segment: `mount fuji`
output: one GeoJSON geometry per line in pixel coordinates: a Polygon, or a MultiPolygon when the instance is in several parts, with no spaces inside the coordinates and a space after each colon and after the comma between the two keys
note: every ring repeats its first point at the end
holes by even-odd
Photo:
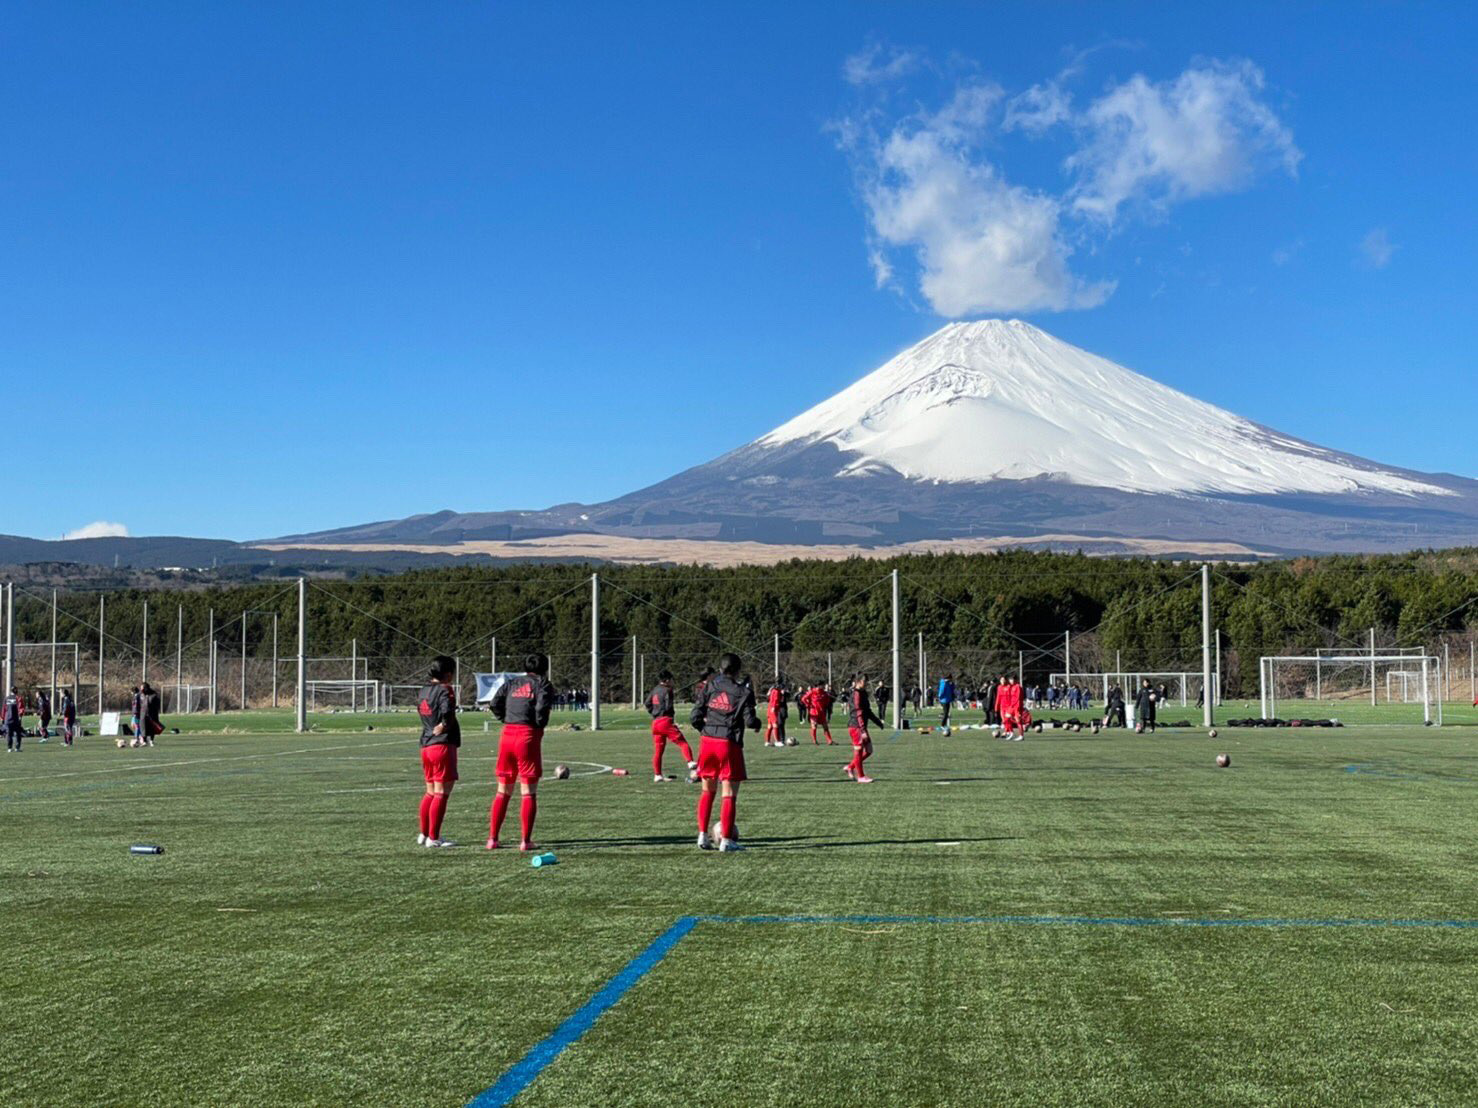
{"type": "Polygon", "coordinates": [[[279,540],[295,544],[450,544],[580,533],[639,538],[734,540],[859,546],[971,538],[1011,538],[1029,544],[1115,551],[1128,541],[1157,540],[1162,550],[1223,542],[1264,553],[1370,551],[1478,544],[1478,481],[1385,465],[1302,441],[1181,393],[1018,320],[951,323],[837,394],[742,447],[648,487],[604,503],[564,505],[541,512],[441,513],[279,540]]]}

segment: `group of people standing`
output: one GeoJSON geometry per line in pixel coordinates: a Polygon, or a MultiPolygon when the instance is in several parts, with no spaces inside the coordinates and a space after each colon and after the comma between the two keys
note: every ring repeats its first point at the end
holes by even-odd
{"type": "MultiPolygon", "coordinates": [[[[23,739],[26,735],[25,718],[31,708],[16,686],[11,686],[0,707],[0,730],[4,731],[7,752],[21,752],[23,739]]],[[[69,690],[63,690],[61,697],[59,732],[65,746],[71,747],[77,734],[77,714],[74,700],[69,690]]],[[[46,690],[36,690],[34,701],[37,718],[37,736],[42,743],[49,741],[53,716],[52,698],[46,690]]]]}
{"type": "MultiPolygon", "coordinates": [[[[697,804],[698,848],[731,852],[741,850],[737,821],[737,797],[747,774],[743,748],[745,731],[760,731],[754,688],[737,655],[728,653],[697,682],[689,724],[699,732],[697,757],[675,721],[674,677],[666,670],[645,701],[652,720],[654,782],[664,782],[663,757],[668,743],[677,747],[686,763],[688,779],[701,785],[697,804]],[[716,829],[712,821],[715,803],[720,807],[716,829]]],[[[525,674],[505,682],[494,694],[490,708],[502,725],[496,765],[497,786],[489,814],[488,851],[502,848],[501,831],[516,784],[520,795],[520,851],[538,850],[533,835],[537,811],[537,786],[543,775],[542,740],[556,694],[547,679],[548,657],[534,653],[525,659],[525,674]]],[[[420,803],[417,843],[432,848],[455,845],[441,835],[447,804],[459,775],[457,761],[462,738],[457,715],[454,659],[440,656],[433,660],[418,706],[422,726],[420,745],[425,788],[420,803]]],[[[853,753],[842,772],[855,783],[871,784],[864,765],[874,752],[869,726],[885,726],[873,706],[866,678],[860,674],[853,678],[848,699],[848,727],[853,753]]],[[[816,683],[798,697],[812,727],[813,743],[819,726],[831,745],[829,717],[834,700],[828,687],[816,683]]],[[[771,693],[767,746],[784,745],[784,710],[788,697],[771,693]]]]}

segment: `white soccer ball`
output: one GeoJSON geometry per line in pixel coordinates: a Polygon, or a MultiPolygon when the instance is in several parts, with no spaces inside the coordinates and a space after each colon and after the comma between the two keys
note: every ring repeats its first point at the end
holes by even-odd
{"type": "Polygon", "coordinates": [[[119,748],[123,748],[127,745],[123,738],[118,738],[116,741],[116,746],[119,748]]]}
{"type": "Polygon", "coordinates": [[[1213,728],[1208,731],[1208,737],[1212,738],[1216,738],[1218,734],[1217,729],[1213,728]]]}
{"type": "Polygon", "coordinates": [[[786,745],[790,747],[794,747],[798,745],[798,739],[794,737],[789,737],[787,740],[786,745]]]}

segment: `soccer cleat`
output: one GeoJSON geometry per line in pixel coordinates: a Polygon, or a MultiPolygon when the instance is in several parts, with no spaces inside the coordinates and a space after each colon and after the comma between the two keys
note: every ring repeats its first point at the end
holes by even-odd
{"type": "Polygon", "coordinates": [[[520,852],[526,853],[538,850],[539,845],[530,840],[523,840],[520,844],[520,852]]]}
{"type": "Polygon", "coordinates": [[[864,774],[856,777],[855,779],[857,783],[864,784],[868,784],[873,783],[874,779],[864,774]]]}
{"type": "Polygon", "coordinates": [[[721,852],[737,852],[745,849],[737,840],[722,838],[717,849],[721,852]]]}
{"type": "Polygon", "coordinates": [[[659,774],[655,774],[653,779],[654,783],[664,783],[666,779],[663,775],[659,774]]]}
{"type": "Polygon", "coordinates": [[[710,840],[709,834],[705,831],[700,831],[697,836],[697,846],[703,850],[709,850],[713,849],[710,840]]]}
{"type": "Polygon", "coordinates": [[[425,845],[427,837],[424,833],[418,833],[416,840],[417,845],[425,845]]]}
{"type": "Polygon", "coordinates": [[[501,845],[496,838],[489,838],[486,842],[485,849],[491,851],[501,849],[501,845]]]}
{"type": "Polygon", "coordinates": [[[847,765],[843,767],[844,774],[850,779],[855,779],[854,771],[850,765],[847,765]]]}
{"type": "Polygon", "coordinates": [[[441,840],[428,837],[424,841],[423,845],[428,848],[437,848],[443,845],[441,840]]]}

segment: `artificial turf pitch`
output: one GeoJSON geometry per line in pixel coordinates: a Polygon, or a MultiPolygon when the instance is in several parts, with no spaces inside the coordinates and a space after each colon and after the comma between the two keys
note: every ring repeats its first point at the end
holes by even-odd
{"type": "MultiPolygon", "coordinates": [[[[470,715],[445,833],[467,846],[434,852],[413,845],[420,782],[416,743],[387,717],[322,717],[330,732],[166,735],[153,750],[119,750],[95,737],[73,750],[32,742],[0,763],[0,981],[4,1014],[0,1104],[465,1104],[490,1087],[681,917],[829,917],[798,922],[700,922],[525,1088],[516,1105],[1472,1104],[1478,1093],[1478,927],[1456,925],[1478,920],[1473,844],[1478,797],[1478,731],[1378,727],[1292,732],[1049,734],[1007,744],[980,733],[878,735],[874,786],[843,779],[844,747],[767,750],[753,737],[739,820],[748,851],[724,856],[695,849],[692,786],[651,783],[646,727],[629,712],[607,712],[608,731],[548,734],[545,763],[630,769],[543,783],[537,836],[561,861],[537,870],[515,851],[483,851],[495,736],[470,715]],[[162,843],[162,857],[130,856],[132,842],[162,843]]],[[[280,728],[282,717],[247,716],[242,726],[280,728]]]]}

